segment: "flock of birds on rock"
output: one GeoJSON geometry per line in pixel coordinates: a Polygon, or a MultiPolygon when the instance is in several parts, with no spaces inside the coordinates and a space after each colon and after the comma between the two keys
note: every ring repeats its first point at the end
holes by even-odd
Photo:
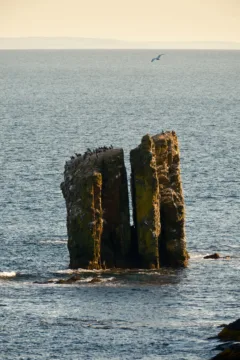
{"type": "Polygon", "coordinates": [[[99,147],[98,148],[91,150],[93,149],[88,148],[86,152],[82,155],[81,153],[75,153],[75,156],[71,156],[71,160],[75,160],[77,158],[82,157],[84,161],[87,157],[88,157],[95,154],[97,158],[99,153],[104,152],[108,150],[113,149],[113,145],[110,145],[108,148],[107,146],[99,147]]]}
{"type": "MultiPolygon", "coordinates": [[[[75,160],[77,158],[82,157],[84,161],[87,157],[88,157],[95,154],[97,158],[98,156],[98,154],[106,151],[109,150],[113,149],[113,145],[110,145],[108,148],[107,146],[99,147],[98,148],[91,150],[93,149],[88,148],[83,155],[80,153],[75,153],[75,156],[71,156],[71,160],[75,160]]],[[[162,130],[161,134],[163,135],[165,134],[164,130],[162,130]]],[[[175,131],[172,131],[172,135],[174,135],[176,134],[175,131]]]]}

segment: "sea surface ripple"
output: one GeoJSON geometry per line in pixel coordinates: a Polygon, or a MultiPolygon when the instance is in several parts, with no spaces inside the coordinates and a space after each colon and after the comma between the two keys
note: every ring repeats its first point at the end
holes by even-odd
{"type": "Polygon", "coordinates": [[[218,326],[239,318],[240,229],[239,225],[240,211],[240,153],[239,149],[240,127],[240,51],[167,51],[166,56],[158,62],[151,63],[151,58],[156,55],[156,51],[71,51],[0,51],[0,219],[0,360],[15,360],[142,359],[193,360],[208,359],[216,353],[217,340],[208,340],[219,332],[218,326]],[[65,204],[60,189],[65,161],[76,152],[83,152],[88,148],[112,144],[124,148],[128,174],[130,176],[129,151],[139,144],[142,136],[172,129],[176,131],[179,139],[181,155],[181,169],[186,207],[186,223],[187,245],[191,257],[188,269],[162,269],[158,271],[135,270],[84,271],[80,269],[74,272],[68,269],[69,258],[67,248],[66,217],[65,204]],[[204,260],[203,256],[217,251],[223,256],[229,255],[230,259],[204,260]],[[64,284],[59,281],[77,273],[80,279],[72,284],[64,284]]]}

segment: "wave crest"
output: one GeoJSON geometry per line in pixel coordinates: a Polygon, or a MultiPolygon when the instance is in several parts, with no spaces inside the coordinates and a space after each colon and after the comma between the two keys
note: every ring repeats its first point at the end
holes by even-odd
{"type": "Polygon", "coordinates": [[[4,272],[0,272],[0,278],[12,278],[17,276],[17,272],[13,271],[2,271],[4,272]]]}

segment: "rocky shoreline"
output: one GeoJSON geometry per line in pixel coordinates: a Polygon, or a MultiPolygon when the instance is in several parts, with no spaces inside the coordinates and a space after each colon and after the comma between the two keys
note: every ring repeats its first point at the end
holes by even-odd
{"type": "Polygon", "coordinates": [[[223,328],[217,336],[219,340],[225,342],[216,348],[223,351],[222,352],[213,357],[211,360],[239,360],[240,358],[240,319],[237,319],[237,320],[227,325],[222,325],[224,326],[223,328]]]}

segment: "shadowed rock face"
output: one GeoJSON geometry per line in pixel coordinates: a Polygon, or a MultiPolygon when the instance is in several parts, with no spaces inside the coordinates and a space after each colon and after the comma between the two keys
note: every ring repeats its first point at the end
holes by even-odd
{"type": "Polygon", "coordinates": [[[228,347],[219,354],[212,358],[211,360],[239,360],[240,358],[240,344],[238,343],[234,344],[228,346],[230,347],[228,347]]]}
{"type": "Polygon", "coordinates": [[[239,360],[240,358],[240,342],[239,344],[240,338],[240,319],[237,319],[237,320],[227,325],[225,325],[221,332],[218,334],[218,338],[223,341],[227,341],[228,342],[224,344],[217,348],[223,350],[222,352],[218,354],[210,360],[216,360],[220,359],[225,360],[239,360]],[[229,341],[235,341],[238,343],[229,343],[229,341]]]}
{"type": "Polygon", "coordinates": [[[107,149],[103,148],[93,152],[89,151],[82,156],[78,156],[65,164],[64,182],[60,185],[66,202],[67,212],[68,247],[70,255],[70,268],[93,268],[98,269],[103,265],[109,267],[118,267],[125,266],[128,258],[131,244],[127,179],[122,149],[107,149]]]}
{"type": "Polygon", "coordinates": [[[150,137],[149,135],[144,136],[141,143],[136,149],[132,150],[130,156],[132,175],[131,181],[132,191],[134,222],[138,244],[141,266],[148,267],[171,266],[173,267],[186,266],[188,261],[188,254],[186,250],[185,237],[185,224],[184,203],[180,173],[180,160],[178,142],[175,132],[167,132],[150,137]]]}
{"type": "Polygon", "coordinates": [[[102,197],[103,219],[104,223],[101,244],[101,257],[102,263],[105,263],[107,267],[122,267],[127,266],[131,244],[129,208],[129,203],[127,179],[126,169],[124,163],[123,149],[113,149],[107,151],[102,157],[102,197]]]}
{"type": "Polygon", "coordinates": [[[239,319],[225,326],[222,330],[218,335],[218,337],[222,340],[231,340],[240,341],[240,317],[239,319]]]}

